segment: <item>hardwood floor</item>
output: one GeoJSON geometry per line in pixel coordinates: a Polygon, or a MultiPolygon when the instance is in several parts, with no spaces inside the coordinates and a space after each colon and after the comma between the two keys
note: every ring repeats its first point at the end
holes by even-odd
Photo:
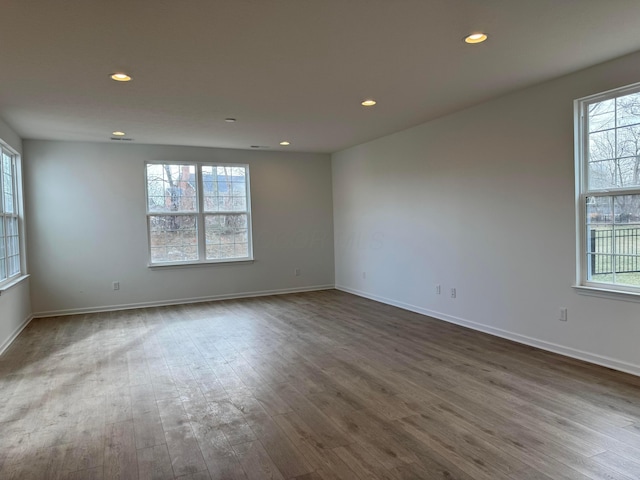
{"type": "Polygon", "coordinates": [[[459,479],[463,480],[640,479],[640,378],[530,348],[337,291],[311,293],[34,320],[0,359],[0,479],[13,479],[283,479],[459,479]]]}

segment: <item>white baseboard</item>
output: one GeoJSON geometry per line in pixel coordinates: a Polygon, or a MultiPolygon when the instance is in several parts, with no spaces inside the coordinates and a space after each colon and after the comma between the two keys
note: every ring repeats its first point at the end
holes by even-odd
{"type": "Polygon", "coordinates": [[[640,376],[640,366],[612,358],[591,353],[519,334],[472,321],[398,301],[336,284],[335,289],[373,300],[386,304],[455,324],[527,345],[587,362],[638,376],[640,376]]]}
{"type": "Polygon", "coordinates": [[[31,320],[36,317],[32,314],[22,321],[22,322],[14,331],[0,346],[0,357],[4,353],[18,336],[31,321],[31,320]]]}
{"type": "Polygon", "coordinates": [[[32,318],[40,318],[71,315],[134,309],[139,308],[174,305],[233,299],[298,293],[323,290],[334,289],[334,284],[329,285],[319,285],[296,288],[269,290],[216,295],[200,297],[195,297],[183,299],[175,299],[136,303],[82,308],[57,310],[53,311],[35,312],[32,318]]]}

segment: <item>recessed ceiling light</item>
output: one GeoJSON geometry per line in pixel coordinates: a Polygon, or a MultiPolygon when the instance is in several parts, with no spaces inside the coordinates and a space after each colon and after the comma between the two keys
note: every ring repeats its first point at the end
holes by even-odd
{"type": "Polygon", "coordinates": [[[469,35],[465,37],[464,41],[469,44],[474,44],[481,43],[487,40],[488,36],[484,33],[475,33],[469,35]]]}
{"type": "Polygon", "coordinates": [[[121,72],[116,72],[118,73],[114,73],[110,76],[114,81],[123,82],[128,82],[132,80],[132,77],[126,74],[121,72]]]}
{"type": "Polygon", "coordinates": [[[125,132],[119,131],[116,131],[112,132],[112,135],[117,136],[125,136],[126,134],[125,132]]]}
{"type": "Polygon", "coordinates": [[[288,141],[281,141],[279,144],[282,146],[289,146],[291,143],[288,141]]]}
{"type": "Polygon", "coordinates": [[[234,118],[228,117],[230,118],[225,118],[225,120],[224,121],[228,123],[235,123],[237,121],[236,118],[234,118]]]}
{"type": "Polygon", "coordinates": [[[375,100],[371,99],[366,99],[360,103],[362,104],[360,105],[368,107],[376,105],[377,102],[375,100]]]}

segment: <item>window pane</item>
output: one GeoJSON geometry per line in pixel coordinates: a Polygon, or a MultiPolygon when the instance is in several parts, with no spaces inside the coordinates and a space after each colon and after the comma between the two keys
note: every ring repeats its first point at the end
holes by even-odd
{"type": "Polygon", "coordinates": [[[640,133],[640,126],[636,125],[618,128],[616,132],[616,140],[617,144],[616,155],[619,158],[637,155],[639,151],[640,133]]]}
{"type": "Polygon", "coordinates": [[[640,280],[640,195],[618,195],[614,196],[587,197],[587,247],[588,277],[590,281],[629,285],[637,285],[640,280]]]}
{"type": "Polygon", "coordinates": [[[147,164],[147,207],[149,212],[197,212],[197,197],[195,169],[195,165],[163,164],[147,164]]]}
{"type": "Polygon", "coordinates": [[[613,255],[588,254],[589,280],[596,282],[613,282],[613,255]]]}
{"type": "Polygon", "coordinates": [[[637,272],[630,272],[620,273],[616,274],[616,279],[615,283],[617,284],[629,286],[640,286],[640,273],[636,271],[637,272]]]}
{"type": "Polygon", "coordinates": [[[587,225],[587,246],[588,276],[589,280],[599,282],[610,282],[613,278],[613,220],[613,196],[603,196],[601,197],[587,197],[587,207],[586,211],[587,225]]]}
{"type": "Polygon", "coordinates": [[[593,225],[609,224],[613,222],[613,197],[609,196],[596,197],[592,196],[586,198],[587,207],[586,212],[587,223],[593,225]]]}
{"type": "Polygon", "coordinates": [[[589,189],[607,189],[617,187],[617,163],[615,159],[611,160],[605,160],[590,162],[588,166],[588,171],[589,189]]]}
{"type": "Polygon", "coordinates": [[[209,212],[247,211],[246,192],[246,168],[235,166],[203,166],[202,170],[204,193],[204,211],[209,212]]]}
{"type": "Polygon", "coordinates": [[[630,187],[640,185],[640,126],[636,125],[634,126],[619,128],[617,131],[617,156],[620,160],[618,161],[617,184],[618,187],[630,187]]]}
{"type": "Polygon", "coordinates": [[[196,215],[151,215],[149,219],[151,259],[152,263],[176,262],[193,261],[198,260],[198,247],[196,215]]]}
{"type": "Polygon", "coordinates": [[[206,254],[207,260],[215,260],[229,258],[245,258],[249,256],[248,241],[248,220],[246,214],[221,214],[217,215],[206,215],[205,220],[206,254]]]}
{"type": "Polygon", "coordinates": [[[621,280],[620,274],[633,274],[640,275],[640,257],[636,255],[615,255],[616,276],[616,280],[618,284],[621,280]]]}
{"type": "Polygon", "coordinates": [[[615,276],[611,283],[626,285],[639,285],[640,279],[640,195],[619,195],[613,197],[614,217],[614,242],[613,249],[615,254],[615,276]]]}
{"type": "Polygon", "coordinates": [[[593,132],[606,129],[615,128],[615,100],[611,99],[607,100],[589,105],[588,110],[588,116],[589,132],[593,132]]]}
{"type": "Polygon", "coordinates": [[[640,255],[640,225],[636,224],[629,224],[625,225],[616,225],[613,230],[615,246],[614,247],[614,252],[618,255],[640,255]]]}
{"type": "Polygon", "coordinates": [[[640,195],[617,195],[613,197],[614,217],[615,224],[631,224],[640,222],[640,195]]]}
{"type": "Polygon", "coordinates": [[[4,233],[5,229],[4,224],[2,217],[0,217],[0,281],[7,279],[6,260],[5,237],[4,233]]]}
{"type": "Polygon", "coordinates": [[[614,186],[619,188],[630,187],[634,187],[640,185],[640,158],[622,158],[617,161],[617,180],[614,186]]]}
{"type": "Polygon", "coordinates": [[[635,93],[633,94],[627,95],[617,98],[616,101],[617,126],[623,126],[635,124],[640,124],[640,93],[635,93]]]}
{"type": "Polygon", "coordinates": [[[6,218],[6,241],[7,247],[6,256],[8,261],[7,264],[7,272],[9,277],[18,274],[20,270],[20,254],[18,228],[18,218],[14,217],[6,218]]]}
{"type": "Polygon", "coordinates": [[[587,250],[588,253],[603,254],[614,254],[613,245],[613,229],[610,225],[609,229],[605,227],[590,228],[589,231],[587,250]]]}
{"type": "Polygon", "coordinates": [[[588,197],[587,202],[587,243],[588,277],[590,281],[605,282],[611,282],[613,277],[612,254],[614,253],[613,230],[612,197],[588,197]]]}
{"type": "Polygon", "coordinates": [[[588,143],[588,166],[589,188],[596,189],[619,188],[640,186],[640,93],[634,93],[629,95],[593,104],[588,107],[588,122],[589,126],[588,143]]]}
{"type": "Polygon", "coordinates": [[[589,162],[616,158],[616,134],[615,130],[607,130],[604,131],[593,133],[589,135],[589,162]]]}
{"type": "Polygon", "coordinates": [[[2,155],[2,179],[1,177],[3,196],[2,201],[3,207],[3,211],[7,213],[15,213],[14,208],[15,208],[14,201],[13,180],[12,157],[3,152],[2,155]]]}

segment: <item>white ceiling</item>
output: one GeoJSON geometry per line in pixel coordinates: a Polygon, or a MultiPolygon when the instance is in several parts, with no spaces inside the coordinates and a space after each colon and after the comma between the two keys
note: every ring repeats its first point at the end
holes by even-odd
{"type": "Polygon", "coordinates": [[[0,114],[23,138],[92,141],[108,141],[113,130],[122,130],[137,143],[247,148],[254,144],[280,150],[279,140],[291,140],[290,150],[331,152],[394,132],[529,85],[561,75],[640,49],[640,0],[72,0],[3,0],[0,9],[0,114]],[[486,43],[469,47],[461,38],[474,31],[485,31],[491,36],[486,43]],[[107,74],[123,70],[135,77],[129,84],[114,83],[107,74]],[[366,110],[359,102],[366,97],[378,99],[378,105],[366,110]],[[224,123],[225,116],[239,119],[235,124],[224,123]]]}

